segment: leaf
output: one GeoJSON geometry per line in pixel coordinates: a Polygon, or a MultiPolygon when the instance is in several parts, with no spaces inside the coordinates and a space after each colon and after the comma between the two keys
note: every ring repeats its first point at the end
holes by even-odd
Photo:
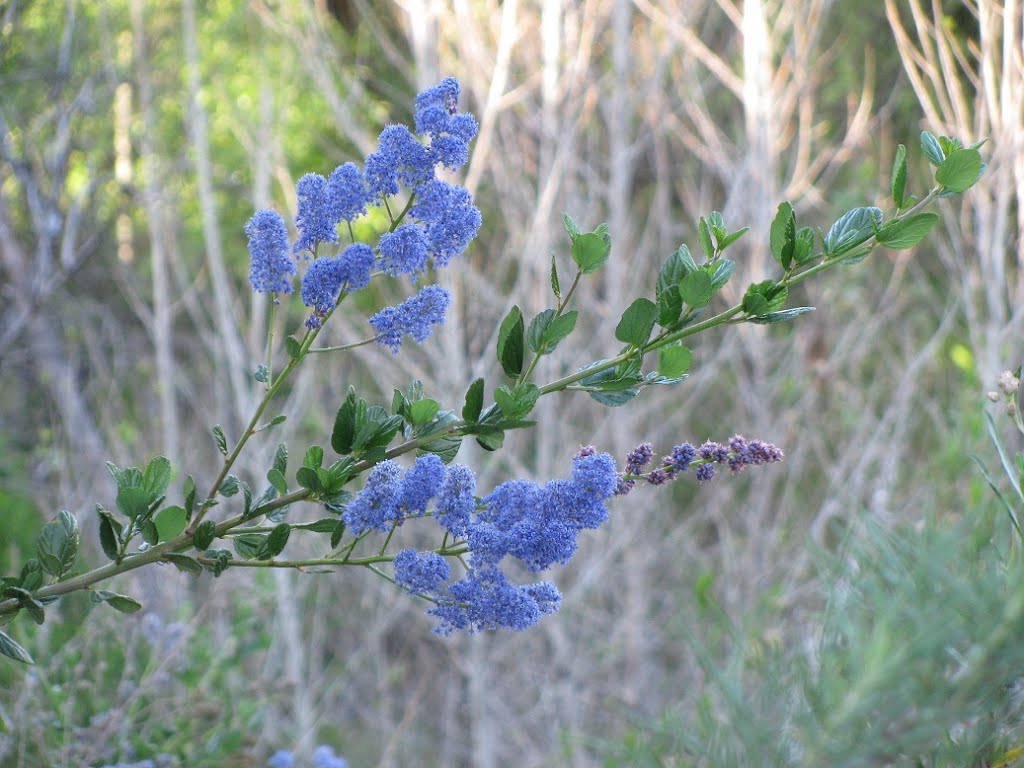
{"type": "Polygon", "coordinates": [[[286,351],[289,357],[293,359],[297,358],[301,352],[301,343],[293,337],[289,336],[285,340],[286,351]]]}
{"type": "Polygon", "coordinates": [[[759,324],[773,324],[788,321],[800,315],[814,311],[815,307],[797,307],[775,312],[771,312],[754,317],[748,318],[748,322],[759,324]]]}
{"type": "Polygon", "coordinates": [[[726,285],[735,270],[735,262],[729,259],[723,259],[716,263],[715,271],[711,277],[711,283],[712,291],[716,292],[726,285]]]}
{"type": "Polygon", "coordinates": [[[46,524],[38,535],[36,544],[38,558],[45,571],[58,579],[72,567],[77,556],[80,540],[80,536],[77,521],[69,511],[61,510],[55,519],[46,524]]]}
{"type": "Polygon", "coordinates": [[[287,492],[287,482],[282,472],[275,467],[268,470],[267,477],[268,482],[271,484],[280,495],[285,495],[287,492]]]}
{"type": "Polygon", "coordinates": [[[506,419],[520,419],[528,414],[534,407],[540,395],[539,387],[532,383],[527,382],[510,390],[506,385],[500,386],[495,392],[495,401],[506,419]]]}
{"type": "Polygon", "coordinates": [[[827,252],[834,257],[850,251],[857,246],[871,238],[882,225],[883,213],[878,207],[861,207],[849,211],[841,216],[831,227],[825,237],[825,247],[827,252]]]}
{"type": "Polygon", "coordinates": [[[332,533],[337,526],[339,520],[335,517],[330,517],[326,518],[322,518],[313,522],[298,524],[292,524],[292,529],[303,530],[318,533],[332,533]]]}
{"type": "Polygon", "coordinates": [[[127,485],[120,488],[117,494],[115,502],[118,510],[133,522],[138,518],[147,514],[149,506],[149,499],[144,489],[138,486],[131,486],[127,485]]]}
{"type": "Polygon", "coordinates": [[[169,506],[160,511],[153,520],[158,536],[158,541],[167,541],[180,535],[185,529],[187,522],[184,508],[180,506],[169,506]]]}
{"type": "Polygon", "coordinates": [[[25,562],[19,575],[19,583],[20,587],[31,592],[40,588],[43,584],[44,571],[41,564],[38,559],[32,558],[25,562]]]}
{"type": "Polygon", "coordinates": [[[743,311],[750,315],[761,316],[779,309],[783,306],[788,295],[788,290],[786,286],[777,284],[771,280],[749,285],[742,301],[743,311]]]}
{"type": "Polygon", "coordinates": [[[330,544],[331,548],[336,548],[340,542],[344,534],[346,527],[344,520],[338,520],[335,528],[331,535],[330,544]]]}
{"type": "Polygon", "coordinates": [[[276,449],[273,461],[273,468],[277,470],[283,475],[287,472],[288,456],[288,449],[285,442],[280,442],[276,449]]]}
{"type": "Polygon", "coordinates": [[[123,525],[114,518],[112,513],[97,505],[97,513],[100,518],[100,540],[102,549],[109,559],[114,560],[119,559],[122,542],[123,525]]]}
{"type": "Polygon", "coordinates": [[[678,286],[673,285],[659,294],[657,299],[658,315],[657,321],[660,326],[665,327],[669,327],[677,321],[681,313],[683,303],[679,293],[678,286]]]}
{"type": "Polygon", "coordinates": [[[506,375],[515,378],[521,373],[525,355],[524,336],[525,326],[521,310],[517,305],[513,305],[500,325],[497,347],[497,357],[506,375]]]}
{"type": "Polygon", "coordinates": [[[436,415],[440,409],[440,405],[437,401],[424,398],[413,403],[410,407],[410,419],[413,425],[419,425],[429,423],[436,415]]]}
{"type": "Polygon", "coordinates": [[[803,227],[797,231],[795,241],[793,257],[794,261],[798,266],[804,264],[810,260],[815,256],[814,248],[815,234],[813,230],[809,227],[803,227]]]}
{"type": "Polygon", "coordinates": [[[701,307],[708,304],[713,294],[712,279],[703,270],[697,270],[686,275],[681,282],[679,289],[682,300],[688,305],[695,308],[701,307]]]}
{"type": "Polygon", "coordinates": [[[355,431],[355,423],[357,407],[357,402],[354,388],[350,387],[346,399],[339,408],[337,412],[331,438],[331,446],[338,454],[343,455],[351,453],[355,431]]]}
{"type": "Polygon", "coordinates": [[[945,155],[938,141],[934,135],[927,131],[922,131],[920,138],[921,147],[923,153],[931,164],[937,167],[941,165],[945,159],[945,155]]]}
{"type": "Polygon", "coordinates": [[[32,657],[24,648],[5,633],[0,630],[0,653],[17,661],[31,665],[35,663],[32,657]]]}
{"type": "Polygon", "coordinates": [[[553,294],[559,301],[561,298],[560,286],[555,256],[552,252],[550,274],[550,283],[553,294]]]}
{"type": "Polygon", "coordinates": [[[641,297],[637,299],[625,310],[615,330],[616,339],[639,348],[647,342],[658,316],[658,307],[649,299],[641,297]]]}
{"type": "Polygon", "coordinates": [[[247,519],[250,517],[252,510],[252,492],[249,485],[243,481],[241,484],[243,495],[243,518],[247,519]]]}
{"type": "Polygon", "coordinates": [[[948,190],[955,193],[963,192],[975,183],[981,176],[983,169],[983,163],[980,153],[975,149],[963,149],[948,155],[938,168],[935,174],[936,181],[941,184],[948,190]]]}
{"type": "Polygon", "coordinates": [[[551,323],[555,316],[557,310],[549,308],[536,315],[531,322],[527,331],[527,342],[530,350],[536,354],[542,349],[544,332],[551,323]]]}
{"type": "Polygon", "coordinates": [[[796,239],[796,219],[794,210],[790,202],[784,202],[778,206],[777,213],[771,225],[770,232],[770,247],[773,256],[785,271],[789,270],[793,262],[796,239]]]}
{"type": "Polygon", "coordinates": [[[223,430],[219,424],[213,427],[212,432],[218,449],[222,455],[227,456],[228,452],[226,437],[223,430]]]}
{"type": "Polygon", "coordinates": [[[143,487],[148,497],[148,503],[160,496],[165,494],[171,478],[172,468],[169,460],[163,456],[157,456],[148,463],[143,476],[143,487]]]}
{"type": "Polygon", "coordinates": [[[688,371],[691,360],[691,351],[683,345],[664,347],[658,351],[658,373],[669,379],[679,378],[688,371]]]}
{"type": "Polygon", "coordinates": [[[463,420],[471,423],[477,421],[480,415],[483,404],[484,378],[478,378],[471,383],[466,393],[464,405],[462,411],[463,420]]]}
{"type": "Polygon", "coordinates": [[[105,602],[119,612],[127,614],[132,614],[138,612],[143,607],[141,603],[133,598],[104,590],[94,590],[91,594],[91,600],[96,603],[105,602]]]}
{"type": "Polygon", "coordinates": [[[253,378],[260,383],[266,383],[269,379],[270,372],[268,367],[264,364],[260,364],[253,373],[253,378]]]}
{"type": "Polygon", "coordinates": [[[548,326],[543,335],[543,342],[545,345],[546,354],[552,352],[562,340],[572,333],[575,328],[578,315],[577,310],[571,310],[556,317],[548,326]]]}
{"type": "Polygon", "coordinates": [[[207,550],[214,540],[216,533],[216,525],[214,521],[210,520],[204,520],[199,525],[194,532],[192,541],[196,550],[201,552],[207,550]]]}
{"type": "Polygon", "coordinates": [[[286,523],[281,523],[274,528],[268,535],[258,550],[256,559],[261,560],[266,560],[275,557],[281,553],[285,547],[290,536],[291,526],[286,523]]]}
{"type": "Polygon", "coordinates": [[[898,209],[904,208],[904,197],[907,174],[906,147],[901,143],[897,148],[892,172],[891,187],[891,195],[898,209]]]}
{"type": "Polygon", "coordinates": [[[196,485],[193,477],[190,473],[185,480],[183,489],[186,512],[189,520],[194,510],[196,492],[196,485]]]}
{"type": "Polygon", "coordinates": [[[677,251],[670,255],[660,269],[655,291],[656,299],[659,299],[665,292],[677,287],[681,280],[688,272],[680,253],[677,251]]]}
{"type": "Polygon", "coordinates": [[[20,608],[24,609],[29,615],[32,620],[38,625],[45,623],[45,614],[43,606],[29,591],[23,588],[12,586],[5,586],[0,592],[0,596],[7,598],[12,598],[18,601],[20,608]]]}
{"type": "Polygon", "coordinates": [[[719,239],[719,251],[724,251],[729,246],[735,242],[749,230],[749,227],[744,227],[734,232],[729,234],[722,239],[719,239]]]}
{"type": "Polygon", "coordinates": [[[698,219],[698,240],[702,250],[709,261],[714,257],[715,250],[713,245],[709,226],[706,218],[702,216],[698,219]]]}
{"type": "Polygon", "coordinates": [[[215,562],[204,566],[216,577],[220,576],[229,567],[229,562],[232,558],[232,553],[224,549],[206,551],[206,557],[211,559],[215,562]]]}
{"type": "Polygon", "coordinates": [[[572,240],[580,236],[581,232],[575,221],[573,219],[568,213],[563,213],[563,225],[572,240]]]}
{"type": "Polygon", "coordinates": [[[308,489],[314,493],[319,494],[324,490],[318,473],[314,468],[303,466],[296,472],[296,480],[301,487],[308,489]]]}
{"type": "Polygon", "coordinates": [[[223,497],[231,497],[237,494],[240,488],[240,482],[237,476],[229,474],[220,485],[219,492],[223,497]]]}
{"type": "Polygon", "coordinates": [[[162,557],[163,560],[172,564],[180,571],[196,575],[202,574],[202,565],[194,558],[178,553],[165,553],[162,557]]]}
{"type": "Polygon", "coordinates": [[[610,255],[611,245],[611,238],[606,234],[601,234],[594,232],[579,235],[572,240],[572,257],[582,274],[591,274],[600,268],[610,255]]]}
{"type": "Polygon", "coordinates": [[[257,559],[262,547],[266,541],[268,534],[242,534],[232,538],[236,552],[240,558],[248,560],[257,559]]]}
{"type": "Polygon", "coordinates": [[[279,414],[270,420],[270,421],[259,426],[253,431],[257,432],[265,431],[272,428],[286,421],[288,417],[284,414],[279,414]]]}
{"type": "Polygon", "coordinates": [[[903,249],[912,247],[922,240],[927,235],[938,219],[938,215],[934,213],[922,213],[895,220],[889,222],[878,231],[877,238],[879,243],[891,249],[903,249]]]}
{"type": "Polygon", "coordinates": [[[323,462],[324,452],[321,447],[314,445],[307,449],[303,461],[303,466],[317,469],[321,467],[323,462]]]}
{"type": "Polygon", "coordinates": [[[719,211],[712,211],[708,217],[708,223],[711,230],[715,237],[719,241],[726,236],[727,232],[723,216],[719,211]]]}

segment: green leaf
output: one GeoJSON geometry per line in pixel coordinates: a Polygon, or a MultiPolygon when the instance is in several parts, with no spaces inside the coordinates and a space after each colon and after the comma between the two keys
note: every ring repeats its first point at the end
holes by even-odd
{"type": "Polygon", "coordinates": [[[748,318],[749,322],[757,324],[773,324],[790,320],[800,315],[814,311],[815,307],[797,307],[748,318]]]}
{"type": "Polygon", "coordinates": [[[289,357],[293,359],[297,358],[301,351],[301,343],[293,337],[289,336],[285,340],[286,351],[289,357]]]}
{"type": "Polygon", "coordinates": [[[581,235],[581,231],[576,223],[568,213],[563,213],[563,225],[569,235],[571,240],[574,240],[581,235]]]}
{"type": "Polygon", "coordinates": [[[223,430],[220,425],[216,425],[212,430],[213,435],[218,449],[222,455],[227,456],[228,452],[226,437],[223,430]]]}
{"type": "Polygon", "coordinates": [[[511,389],[503,384],[495,392],[495,401],[506,419],[520,419],[528,414],[534,407],[540,395],[540,389],[534,384],[528,382],[511,389]]]}
{"type": "Polygon", "coordinates": [[[983,168],[983,163],[980,153],[975,149],[963,149],[949,154],[938,168],[935,174],[936,181],[950,191],[956,193],[963,192],[971,186],[980,178],[983,168]]]}
{"type": "Polygon", "coordinates": [[[38,559],[32,558],[25,562],[19,575],[19,583],[20,587],[31,592],[40,588],[43,584],[44,569],[38,559]]]}
{"type": "Polygon", "coordinates": [[[550,283],[553,294],[559,301],[561,298],[560,286],[555,256],[552,252],[550,275],[550,283]]]}
{"type": "Polygon", "coordinates": [[[153,520],[155,526],[158,534],[158,541],[167,541],[180,535],[185,529],[187,523],[185,509],[180,506],[169,506],[160,511],[153,520]]]}
{"type": "Polygon", "coordinates": [[[675,289],[678,294],[678,286],[683,277],[691,270],[688,270],[680,253],[681,249],[669,256],[660,269],[655,291],[656,299],[660,302],[661,296],[675,289]]]}
{"type": "Polygon", "coordinates": [[[264,364],[260,364],[253,373],[253,378],[260,383],[266,383],[269,379],[270,372],[268,367],[264,364]]]}
{"type": "Polygon", "coordinates": [[[938,219],[938,215],[930,212],[917,214],[901,219],[891,221],[881,228],[877,235],[878,242],[892,249],[903,249],[912,247],[922,240],[927,235],[938,219]]]}
{"type": "Polygon", "coordinates": [[[669,379],[679,378],[688,371],[691,360],[691,351],[684,346],[678,345],[661,348],[658,353],[658,373],[669,379]]]}
{"type": "Polygon", "coordinates": [[[102,549],[109,559],[118,560],[122,541],[122,535],[123,527],[120,522],[116,520],[111,512],[97,505],[97,513],[100,518],[100,540],[102,549]]]}
{"type": "Polygon", "coordinates": [[[798,266],[802,265],[811,260],[815,255],[814,249],[815,237],[814,231],[809,227],[803,227],[797,231],[794,248],[793,259],[798,266]]]}
{"type": "Polygon", "coordinates": [[[437,401],[430,399],[420,399],[410,405],[410,419],[413,425],[418,425],[430,422],[440,410],[440,405],[437,401]]]}
{"type": "Polygon", "coordinates": [[[546,353],[552,352],[562,340],[572,333],[575,327],[578,315],[577,310],[570,310],[554,319],[547,327],[543,335],[543,342],[546,346],[546,353]]]}
{"type": "Polygon", "coordinates": [[[536,354],[542,349],[544,332],[551,323],[555,316],[557,310],[549,308],[536,315],[531,322],[527,331],[527,342],[530,350],[536,354]]]}
{"type": "Polygon", "coordinates": [[[749,227],[744,227],[734,232],[729,234],[718,242],[719,250],[723,251],[735,242],[749,230],[749,227]]]}
{"type": "Polygon", "coordinates": [[[636,347],[642,347],[648,340],[659,314],[657,306],[649,299],[641,297],[635,300],[624,312],[615,330],[615,336],[618,340],[636,347]]]}
{"type": "Polygon", "coordinates": [[[681,313],[683,303],[679,293],[678,286],[673,285],[661,292],[657,299],[658,316],[657,321],[660,326],[665,327],[669,327],[677,321],[681,313]]]}
{"type": "Polygon", "coordinates": [[[708,304],[713,294],[712,278],[703,270],[697,270],[686,275],[681,282],[679,289],[682,300],[691,307],[698,308],[708,304]]]}
{"type": "Polygon", "coordinates": [[[907,174],[906,147],[901,143],[897,148],[892,172],[891,185],[891,194],[898,210],[904,207],[904,197],[907,174]]]}
{"type": "Polygon", "coordinates": [[[243,481],[241,484],[243,495],[243,518],[248,519],[252,513],[252,492],[249,485],[243,481]]]}
{"type": "Polygon", "coordinates": [[[717,211],[712,211],[708,217],[708,223],[712,233],[715,237],[715,239],[719,241],[727,235],[727,231],[723,217],[721,213],[717,211]]]}
{"type": "Polygon", "coordinates": [[[275,467],[268,470],[267,477],[268,481],[280,495],[285,495],[287,492],[287,482],[285,477],[281,471],[275,467]]]}
{"type": "Polygon", "coordinates": [[[921,147],[923,153],[931,164],[937,167],[940,166],[945,159],[945,155],[940,144],[934,135],[927,131],[922,131],[920,138],[921,147]]]}
{"type": "Polygon", "coordinates": [[[462,411],[462,416],[464,420],[470,423],[477,421],[481,413],[483,404],[484,382],[484,378],[478,378],[471,383],[466,393],[464,405],[462,411]]]}
{"type": "Polygon", "coordinates": [[[714,256],[715,250],[713,245],[709,226],[706,218],[702,216],[698,219],[698,240],[702,250],[708,260],[711,260],[714,256]]]}
{"type": "Polygon", "coordinates": [[[130,614],[136,613],[143,607],[141,603],[130,597],[103,590],[94,590],[91,594],[91,601],[98,603],[102,602],[106,603],[121,613],[130,614]]]}
{"type": "Polygon", "coordinates": [[[159,535],[156,527],[152,519],[147,519],[142,522],[140,528],[141,534],[143,539],[147,545],[152,546],[156,545],[159,541],[159,535]]]}
{"type": "Polygon", "coordinates": [[[335,517],[330,517],[326,518],[322,518],[313,522],[298,524],[292,524],[292,529],[303,530],[318,533],[332,533],[338,525],[338,519],[335,517]]]}
{"type": "Polygon", "coordinates": [[[317,494],[323,492],[323,487],[318,473],[314,468],[303,466],[296,472],[296,480],[301,487],[308,489],[317,494]]]}
{"type": "Polygon", "coordinates": [[[827,252],[834,257],[850,251],[871,238],[882,225],[883,215],[881,210],[876,207],[861,207],[849,211],[841,216],[831,227],[825,237],[825,247],[827,252]]]}
{"type": "Polygon", "coordinates": [[[232,539],[236,552],[240,558],[247,560],[257,559],[268,537],[268,534],[244,534],[232,537],[232,539]]]}
{"type": "Polygon", "coordinates": [[[330,544],[331,548],[336,548],[339,544],[344,535],[346,527],[344,520],[338,520],[335,528],[331,535],[330,544]]]}
{"type": "Polygon", "coordinates": [[[126,471],[119,468],[111,462],[107,461],[105,465],[115,482],[118,489],[127,484],[126,471]]]}
{"type": "Polygon", "coordinates": [[[793,263],[796,240],[796,219],[794,210],[790,202],[783,202],[778,208],[777,213],[771,225],[770,232],[770,246],[773,257],[782,266],[783,270],[788,271],[793,263]]]}
{"type": "Polygon", "coordinates": [[[0,592],[0,597],[7,598],[13,598],[17,600],[20,607],[26,611],[34,622],[38,625],[45,623],[45,614],[43,606],[29,591],[23,588],[7,585],[0,592]]]}
{"type": "Polygon", "coordinates": [[[229,474],[220,485],[219,492],[223,497],[231,497],[237,494],[240,488],[240,482],[237,476],[229,474]]]}
{"type": "Polygon", "coordinates": [[[273,558],[280,554],[285,547],[290,536],[291,526],[286,523],[281,523],[272,530],[258,549],[256,559],[261,560],[265,560],[273,558]]]}
{"type": "Polygon", "coordinates": [[[38,558],[45,571],[58,579],[72,567],[77,556],[80,540],[80,535],[76,519],[68,510],[61,510],[55,519],[45,525],[38,536],[36,544],[38,558]]]}
{"type": "Polygon", "coordinates": [[[611,245],[611,238],[606,234],[599,234],[596,232],[579,235],[572,240],[572,257],[582,274],[591,274],[600,268],[610,255],[611,245]]]}
{"type": "Polygon", "coordinates": [[[355,425],[357,406],[357,401],[354,388],[350,387],[346,398],[338,410],[336,416],[331,438],[331,446],[340,455],[351,454],[355,432],[355,425]]]}
{"type": "Polygon", "coordinates": [[[280,442],[276,450],[273,461],[273,468],[279,471],[282,475],[287,472],[288,456],[288,449],[286,443],[280,442]]]}
{"type": "Polygon", "coordinates": [[[35,663],[32,657],[24,648],[5,633],[0,630],[0,653],[17,661],[31,665],[35,663]]]}
{"type": "Polygon", "coordinates": [[[525,326],[521,310],[517,305],[513,305],[500,325],[497,347],[497,357],[506,375],[515,379],[522,371],[525,354],[524,338],[525,326]]]}
{"type": "Polygon", "coordinates": [[[254,431],[259,432],[270,429],[286,421],[288,417],[284,414],[278,414],[269,421],[257,427],[254,431]]]}
{"type": "Polygon", "coordinates": [[[204,520],[199,524],[194,533],[192,541],[196,550],[201,552],[209,549],[216,535],[216,525],[214,521],[210,520],[204,520]]]}
{"type": "Polygon", "coordinates": [[[155,456],[146,467],[143,477],[143,487],[146,492],[150,502],[157,497],[165,494],[171,478],[172,468],[169,460],[162,456],[155,456]]]}
{"type": "Polygon", "coordinates": [[[194,510],[196,494],[197,491],[195,481],[191,473],[185,480],[183,489],[184,497],[184,504],[189,520],[194,510]]]}
{"type": "Polygon", "coordinates": [[[750,315],[761,316],[779,310],[785,303],[789,291],[786,286],[777,284],[771,280],[766,280],[749,286],[742,300],[742,309],[750,315]]]}
{"type": "Polygon", "coordinates": [[[116,497],[116,505],[119,511],[133,522],[141,516],[145,516],[148,512],[149,504],[149,499],[144,489],[138,486],[129,486],[127,485],[120,488],[116,497]]]}
{"type": "Polygon", "coordinates": [[[220,576],[229,567],[229,562],[232,558],[232,553],[224,549],[211,550],[206,552],[206,557],[212,559],[214,562],[205,566],[215,577],[220,576]]]}
{"type": "Polygon", "coordinates": [[[711,277],[711,283],[712,291],[716,292],[722,288],[728,281],[731,277],[735,269],[735,262],[729,259],[724,259],[717,262],[714,273],[711,277]]]}
{"type": "Polygon", "coordinates": [[[303,461],[303,465],[310,468],[317,469],[321,467],[323,462],[324,452],[321,447],[314,445],[307,449],[303,461]]]}
{"type": "Polygon", "coordinates": [[[180,571],[196,575],[202,574],[202,565],[194,558],[178,553],[165,553],[162,557],[163,560],[172,564],[180,571]]]}

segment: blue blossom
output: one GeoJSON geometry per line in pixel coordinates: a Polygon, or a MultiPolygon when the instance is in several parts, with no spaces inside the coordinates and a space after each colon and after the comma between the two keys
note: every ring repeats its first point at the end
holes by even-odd
{"type": "Polygon", "coordinates": [[[698,481],[703,482],[710,480],[715,476],[716,472],[715,468],[713,464],[701,464],[695,470],[695,476],[698,481]]]}
{"type": "Polygon", "coordinates": [[[698,450],[700,457],[708,461],[722,463],[728,460],[730,449],[726,446],[714,441],[707,441],[702,444],[698,450]]]}
{"type": "Polygon", "coordinates": [[[566,564],[577,551],[576,533],[578,529],[566,521],[547,515],[522,520],[514,525],[508,535],[508,553],[523,562],[529,570],[536,572],[547,569],[555,563],[566,564]]]}
{"type": "Polygon", "coordinates": [[[329,178],[327,186],[330,217],[334,223],[342,221],[352,221],[366,213],[369,196],[366,183],[357,166],[350,162],[339,166],[334,170],[329,178]]]}
{"type": "Polygon", "coordinates": [[[354,535],[358,536],[367,531],[373,529],[383,532],[387,531],[389,526],[400,519],[399,503],[402,492],[402,467],[392,460],[386,460],[375,465],[368,475],[364,488],[348,503],[342,515],[344,522],[354,535]]]}
{"type": "Polygon", "coordinates": [[[643,469],[651,460],[653,456],[653,444],[646,442],[637,446],[627,455],[625,471],[630,474],[637,475],[641,473],[643,469]]]}
{"type": "Polygon", "coordinates": [[[685,471],[690,465],[694,459],[697,452],[694,446],[687,442],[674,447],[669,459],[672,466],[676,471],[685,471]]]}
{"type": "Polygon", "coordinates": [[[296,266],[289,254],[288,234],[284,220],[276,211],[265,209],[256,212],[246,225],[244,230],[249,239],[248,246],[251,258],[250,281],[254,291],[291,293],[293,289],[289,276],[296,274],[296,266]]]}
{"type": "Polygon", "coordinates": [[[336,229],[337,219],[334,218],[327,180],[319,174],[308,173],[299,180],[296,187],[298,202],[298,209],[296,217],[296,225],[299,231],[299,237],[293,247],[293,253],[297,254],[305,250],[313,252],[319,242],[339,243],[339,238],[336,229]]]}
{"type": "Polygon", "coordinates": [[[387,307],[370,318],[370,323],[376,331],[376,341],[380,346],[389,346],[396,355],[406,333],[419,343],[427,339],[432,333],[434,325],[444,322],[446,310],[450,301],[450,296],[447,290],[438,285],[428,285],[417,294],[404,301],[397,307],[387,307]]]}
{"type": "Polygon", "coordinates": [[[468,161],[468,144],[477,134],[478,126],[474,116],[467,114],[457,114],[457,104],[460,88],[455,78],[449,77],[436,86],[419,94],[416,99],[415,126],[417,133],[430,135],[430,153],[435,161],[443,164],[452,170],[456,170],[468,161]]]}
{"type": "Polygon", "coordinates": [[[540,486],[533,482],[525,479],[515,479],[501,484],[483,499],[485,509],[480,512],[480,518],[492,522],[501,530],[509,530],[515,523],[536,513],[542,503],[540,486]]]}
{"type": "Polygon", "coordinates": [[[347,292],[352,292],[360,290],[368,285],[375,259],[373,250],[369,245],[362,243],[355,243],[345,248],[340,257],[340,273],[343,289],[347,292]]]}
{"type": "Polygon", "coordinates": [[[431,134],[440,133],[446,130],[448,118],[456,112],[458,99],[460,94],[460,85],[454,77],[447,77],[437,85],[427,89],[417,95],[415,101],[415,127],[417,132],[431,134]]]}
{"type": "Polygon", "coordinates": [[[385,127],[378,139],[378,149],[366,158],[365,167],[365,177],[371,198],[380,201],[387,197],[398,194],[400,182],[410,188],[414,188],[434,178],[435,164],[426,147],[403,125],[390,125],[385,127]]]}
{"type": "Polygon", "coordinates": [[[448,467],[444,480],[438,493],[438,498],[434,508],[434,516],[438,523],[454,536],[461,537],[466,536],[471,515],[476,507],[475,491],[476,487],[476,479],[471,469],[460,464],[448,467]]]}
{"type": "Polygon", "coordinates": [[[416,459],[414,465],[406,474],[403,482],[400,506],[405,515],[410,517],[424,515],[430,502],[438,492],[444,480],[445,474],[444,464],[440,457],[435,454],[424,454],[416,459]]]}
{"type": "Polygon", "coordinates": [[[381,236],[379,243],[381,266],[384,272],[393,277],[405,274],[415,277],[425,271],[428,258],[428,245],[425,232],[422,227],[406,222],[394,230],[381,236]]]}
{"type": "Polygon", "coordinates": [[[314,260],[309,266],[302,279],[301,296],[303,303],[321,314],[326,314],[336,306],[337,300],[345,275],[345,268],[341,257],[325,257],[314,260]]]}
{"type": "Polygon", "coordinates": [[[394,561],[395,579],[397,584],[412,594],[431,594],[437,591],[440,587],[450,576],[450,568],[446,558],[434,552],[418,552],[412,549],[405,549],[397,554],[394,561]]]}
{"type": "Polygon", "coordinates": [[[479,519],[469,524],[467,532],[467,540],[471,555],[473,567],[479,567],[495,565],[508,553],[509,542],[505,532],[490,522],[479,519]]]}
{"type": "Polygon", "coordinates": [[[327,745],[321,745],[315,749],[312,756],[313,760],[313,768],[348,768],[348,762],[343,758],[335,754],[333,748],[327,745]]]}
{"type": "Polygon", "coordinates": [[[282,749],[274,753],[268,760],[267,764],[268,768],[294,768],[295,763],[293,755],[291,751],[282,749]]]}
{"type": "Polygon", "coordinates": [[[437,266],[443,267],[454,257],[462,253],[471,241],[476,237],[482,222],[480,211],[473,204],[471,195],[467,189],[436,180],[422,184],[417,191],[415,203],[409,211],[409,216],[423,223],[428,245],[428,251],[437,266]]]}
{"type": "Polygon", "coordinates": [[[448,635],[457,630],[464,630],[470,633],[501,628],[523,630],[533,625],[546,613],[550,613],[557,604],[552,600],[557,591],[550,585],[536,585],[516,586],[510,583],[504,573],[496,568],[491,567],[470,570],[466,577],[450,586],[446,597],[435,607],[427,612],[440,620],[434,631],[442,635],[448,635]]]}
{"type": "Polygon", "coordinates": [[[593,453],[574,458],[571,480],[579,488],[580,492],[601,500],[607,499],[613,494],[617,481],[617,467],[613,458],[608,453],[593,453]]]}

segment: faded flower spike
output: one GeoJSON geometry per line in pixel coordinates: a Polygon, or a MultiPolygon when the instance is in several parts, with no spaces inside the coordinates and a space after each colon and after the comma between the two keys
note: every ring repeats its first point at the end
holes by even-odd
{"type": "Polygon", "coordinates": [[[270,292],[291,293],[293,289],[289,276],[296,274],[296,265],[289,255],[288,234],[284,220],[276,211],[265,209],[256,212],[246,225],[244,230],[249,239],[249,250],[251,258],[250,282],[255,292],[270,292]]]}

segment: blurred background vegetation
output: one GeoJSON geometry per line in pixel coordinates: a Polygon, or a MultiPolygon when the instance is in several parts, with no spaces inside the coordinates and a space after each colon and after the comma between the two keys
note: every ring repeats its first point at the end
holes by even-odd
{"type": "MultiPolygon", "coordinates": [[[[257,207],[295,214],[294,179],[366,156],[385,122],[410,120],[414,93],[453,74],[482,127],[463,178],[484,214],[482,235],[457,267],[438,277],[455,293],[454,315],[429,344],[394,357],[371,349],[309,367],[289,388],[279,411],[295,415],[277,436],[296,447],[324,441],[347,386],[380,403],[418,377],[434,397],[462,391],[476,375],[499,381],[493,358],[496,325],[513,302],[530,314],[546,307],[550,253],[566,254],[561,211],[588,227],[607,220],[615,247],[607,269],[580,293],[582,328],[539,376],[548,380],[615,350],[614,323],[634,296],[650,294],[659,263],[683,241],[695,246],[695,218],[718,209],[732,228],[752,227],[737,247],[733,293],[773,273],[766,232],[780,200],[792,200],[801,222],[825,228],[847,207],[883,203],[896,144],[909,145],[912,192],[925,193],[930,178],[916,145],[922,128],[972,142],[987,136],[988,174],[964,197],[942,201],[940,227],[915,251],[882,252],[802,286],[791,302],[819,309],[787,326],[739,328],[695,341],[691,379],[617,411],[568,394],[540,401],[540,425],[492,456],[464,447],[459,460],[479,467],[484,490],[511,476],[560,477],[580,443],[622,455],[644,440],[666,453],[674,443],[743,434],[783,446],[786,464],[699,488],[637,489],[556,579],[566,596],[563,610],[526,634],[437,639],[421,608],[369,573],[227,575],[214,584],[158,567],[114,585],[144,601],[145,612],[124,618],[79,596],[64,599],[45,626],[12,626],[39,666],[0,665],[0,765],[80,767],[162,756],[168,766],[261,766],[274,751],[330,744],[353,765],[1009,765],[1013,755],[1024,620],[1008,525],[970,455],[997,467],[982,417],[983,393],[1022,357],[1024,108],[1021,7],[1008,1],[649,0],[313,1],[5,0],[0,11],[0,571],[11,572],[32,552],[39,523],[66,507],[88,523],[91,562],[101,561],[91,510],[114,495],[102,461],[139,465],[159,453],[207,486],[218,462],[210,426],[238,435],[259,395],[249,373],[261,359],[267,304],[248,290],[244,224],[257,207]]],[[[360,338],[369,311],[400,296],[376,285],[331,321],[328,344],[360,338]]],[[[261,478],[277,440],[267,440],[240,470],[244,480],[261,478]]],[[[289,328],[303,320],[295,301],[284,305],[289,328]]]]}

